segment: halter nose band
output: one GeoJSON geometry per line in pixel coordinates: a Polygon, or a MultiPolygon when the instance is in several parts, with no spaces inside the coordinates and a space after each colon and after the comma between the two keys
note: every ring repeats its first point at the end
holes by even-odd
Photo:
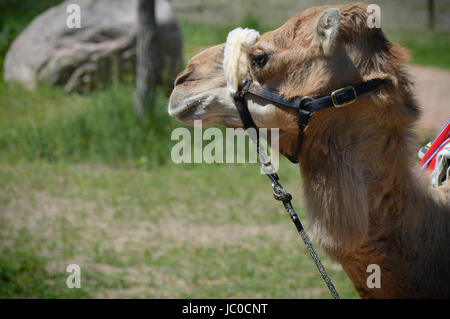
{"type": "Polygon", "coordinates": [[[289,99],[284,98],[277,90],[262,87],[250,81],[246,82],[240,91],[236,92],[233,96],[234,101],[245,128],[253,128],[258,132],[257,128],[248,109],[247,102],[244,97],[247,94],[251,94],[272,102],[276,105],[281,105],[296,109],[298,110],[298,139],[297,148],[294,154],[290,155],[284,154],[292,163],[298,163],[298,157],[303,143],[304,131],[309,123],[310,117],[313,113],[322,109],[331,107],[340,108],[355,102],[358,96],[378,88],[383,83],[384,79],[375,79],[360,83],[354,86],[348,86],[335,90],[329,95],[320,97],[315,99],[308,96],[289,99]]]}

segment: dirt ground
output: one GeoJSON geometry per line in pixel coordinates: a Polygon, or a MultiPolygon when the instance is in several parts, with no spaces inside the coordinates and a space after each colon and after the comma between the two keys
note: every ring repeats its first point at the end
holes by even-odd
{"type": "Polygon", "coordinates": [[[419,126],[432,135],[436,134],[450,117],[450,71],[429,67],[411,65],[407,67],[415,83],[417,98],[422,109],[422,115],[418,123],[419,126]]]}

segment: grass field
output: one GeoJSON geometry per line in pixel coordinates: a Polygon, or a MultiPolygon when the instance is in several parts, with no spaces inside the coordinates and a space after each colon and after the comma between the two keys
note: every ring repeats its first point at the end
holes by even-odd
{"type": "MultiPolygon", "coordinates": [[[[87,164],[45,163],[1,164],[1,219],[0,296],[5,297],[183,297],[195,298],[212,297],[267,297],[314,298],[329,297],[328,293],[289,219],[271,196],[270,185],[252,166],[180,167],[170,164],[154,170],[87,164]],[[66,266],[72,263],[79,264],[82,270],[82,289],[72,290],[65,288],[66,266]]],[[[355,297],[352,287],[339,266],[325,257],[324,262],[343,297],[355,297]]],[[[287,188],[298,189],[297,172],[292,167],[282,171],[287,188]]]]}
{"type": "MultiPolygon", "coordinates": [[[[1,87],[0,132],[0,297],[7,297],[266,297],[327,297],[328,293],[299,239],[294,227],[280,205],[273,200],[269,183],[253,165],[175,165],[170,162],[170,129],[177,124],[166,115],[166,97],[160,96],[157,102],[161,112],[154,112],[162,126],[149,127],[138,122],[132,112],[132,88],[125,86],[83,96],[62,94],[59,90],[43,87],[36,93],[28,93],[18,88],[8,89],[1,87]],[[82,289],[71,290],[65,287],[66,267],[72,263],[80,264],[82,271],[82,289]]],[[[325,258],[325,263],[344,297],[355,297],[353,289],[338,265],[325,258]]],[[[287,187],[295,192],[297,200],[301,195],[298,168],[283,161],[281,171],[287,187]]]]}
{"type": "MultiPolygon", "coordinates": [[[[149,121],[141,123],[133,113],[133,85],[129,83],[84,95],[62,93],[59,89],[42,86],[34,94],[0,82],[0,298],[85,298],[89,297],[146,298],[166,297],[211,298],[326,298],[330,296],[288,217],[279,204],[273,200],[269,184],[254,165],[175,165],[170,160],[170,149],[175,142],[170,140],[170,131],[180,125],[167,115],[167,97],[160,93],[149,121]],[[66,284],[66,266],[73,263],[79,264],[82,272],[81,289],[67,289],[66,284]]],[[[413,32],[409,30],[388,31],[389,36],[413,50],[413,62],[449,68],[450,35],[443,33],[413,32]]],[[[0,64],[12,40],[36,14],[58,1],[10,1],[3,9],[0,36],[0,64]]],[[[227,32],[236,25],[212,25],[185,19],[180,23],[184,35],[186,60],[203,47],[224,41],[227,32]]],[[[286,188],[294,194],[296,208],[305,222],[298,168],[282,160],[280,172],[286,188]]],[[[319,252],[342,298],[356,298],[356,293],[339,265],[319,252]]],[[[245,15],[241,25],[267,30],[253,15],[245,15]]]]}

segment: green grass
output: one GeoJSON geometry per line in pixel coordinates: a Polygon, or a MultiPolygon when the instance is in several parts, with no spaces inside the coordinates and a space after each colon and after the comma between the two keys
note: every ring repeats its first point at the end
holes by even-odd
{"type": "Polygon", "coordinates": [[[50,161],[69,160],[77,162],[83,160],[110,163],[124,162],[131,163],[138,161],[159,164],[167,160],[167,154],[170,154],[170,133],[177,124],[167,115],[167,99],[163,94],[159,94],[151,113],[145,122],[135,116],[133,109],[133,87],[129,85],[113,87],[101,92],[95,92],[87,96],[73,94],[67,95],[56,89],[42,87],[37,94],[26,92],[19,88],[7,88],[4,84],[0,84],[0,127],[0,155],[4,161],[14,162],[19,159],[30,160],[42,159],[50,161]]]}
{"type": "MultiPolygon", "coordinates": [[[[139,168],[114,168],[103,165],[38,162],[0,165],[1,196],[0,201],[0,241],[3,248],[0,252],[0,297],[190,297],[194,298],[213,297],[292,297],[328,298],[329,294],[288,217],[277,202],[273,201],[265,175],[259,175],[254,165],[180,166],[169,164],[154,170],[139,168]],[[65,288],[66,268],[69,263],[79,264],[82,270],[82,288],[77,290],[65,288]]],[[[338,265],[321,254],[343,297],[356,297],[353,288],[338,265]]],[[[288,188],[292,190],[299,189],[297,168],[284,162],[281,173],[288,188]]]]}
{"type": "MultiPolygon", "coordinates": [[[[87,95],[65,94],[55,88],[43,87],[33,94],[18,88],[7,88],[3,85],[0,97],[0,157],[0,297],[51,298],[118,297],[293,297],[328,298],[328,293],[289,219],[270,195],[270,187],[255,165],[176,165],[170,163],[170,131],[176,124],[166,113],[167,98],[160,94],[150,123],[141,123],[134,114],[132,106],[133,88],[125,85],[87,95]],[[82,288],[73,290],[65,286],[67,264],[78,263],[82,270],[82,288]]],[[[339,266],[322,255],[344,297],[356,297],[355,292],[339,266]]],[[[289,189],[299,189],[298,169],[283,162],[283,176],[289,189]]]]}
{"type": "Polygon", "coordinates": [[[182,33],[184,39],[189,39],[189,42],[185,41],[185,52],[186,59],[191,57],[201,49],[213,45],[223,43],[225,42],[228,34],[232,29],[239,27],[244,27],[256,29],[263,33],[271,30],[265,26],[261,26],[256,18],[251,13],[247,13],[243,20],[240,24],[232,25],[205,25],[204,23],[187,20],[180,21],[180,26],[182,33]]]}
{"type": "Polygon", "coordinates": [[[387,30],[387,35],[390,40],[402,45],[410,51],[412,63],[443,68],[450,69],[450,33],[425,31],[426,30],[387,30]]]}

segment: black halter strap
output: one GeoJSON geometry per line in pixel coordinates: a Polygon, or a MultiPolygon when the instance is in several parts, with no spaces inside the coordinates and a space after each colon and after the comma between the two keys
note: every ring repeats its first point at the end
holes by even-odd
{"type": "Polygon", "coordinates": [[[382,79],[374,79],[369,81],[360,83],[354,86],[349,86],[338,89],[334,91],[329,95],[321,97],[315,99],[307,96],[303,97],[298,97],[288,100],[281,96],[277,90],[262,87],[249,81],[246,82],[242,89],[233,95],[234,101],[245,129],[252,128],[256,129],[258,144],[259,140],[258,129],[253,120],[248,108],[247,102],[244,97],[248,93],[283,106],[293,108],[298,110],[298,141],[297,148],[294,154],[290,155],[284,155],[293,163],[298,163],[298,157],[303,143],[304,131],[309,122],[311,115],[315,112],[325,108],[332,107],[339,108],[355,102],[358,96],[378,88],[384,80],[382,79]]]}

